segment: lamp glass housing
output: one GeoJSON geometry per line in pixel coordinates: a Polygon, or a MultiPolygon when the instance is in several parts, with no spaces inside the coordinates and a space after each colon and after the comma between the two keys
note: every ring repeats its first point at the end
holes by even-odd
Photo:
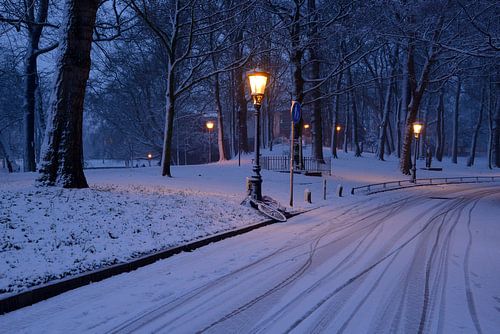
{"type": "Polygon", "coordinates": [[[413,125],[413,130],[415,137],[417,137],[418,138],[420,134],[423,127],[423,125],[422,124],[418,122],[414,122],[413,125]]]}
{"type": "Polygon", "coordinates": [[[249,79],[250,89],[251,94],[253,98],[254,105],[261,105],[264,95],[269,75],[268,73],[263,71],[256,70],[251,72],[247,75],[249,79]]]}
{"type": "Polygon", "coordinates": [[[206,126],[209,130],[213,129],[214,125],[214,123],[212,121],[208,121],[206,124],[206,126]]]}

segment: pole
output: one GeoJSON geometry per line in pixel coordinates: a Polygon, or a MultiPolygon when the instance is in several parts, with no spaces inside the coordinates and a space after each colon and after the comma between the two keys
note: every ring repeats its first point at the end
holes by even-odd
{"type": "Polygon", "coordinates": [[[254,104],[255,111],[254,116],[255,114],[255,120],[254,143],[254,149],[255,155],[253,169],[254,174],[251,178],[252,187],[251,196],[254,199],[259,201],[262,200],[262,189],[261,191],[262,178],[260,174],[261,169],[260,164],[260,105],[254,104]]]}
{"type": "Polygon", "coordinates": [[[241,130],[241,117],[239,113],[238,115],[238,166],[241,166],[241,130]]]}
{"type": "Polygon", "coordinates": [[[290,150],[290,199],[289,203],[292,208],[293,206],[293,183],[294,173],[293,175],[294,167],[294,126],[295,128],[293,121],[291,123],[290,150]]]}
{"type": "Polygon", "coordinates": [[[418,143],[419,137],[415,137],[414,159],[412,171],[412,178],[411,182],[414,183],[416,183],[416,167],[417,159],[418,143]]]}
{"type": "Polygon", "coordinates": [[[211,129],[208,129],[209,134],[209,138],[208,153],[208,162],[211,163],[211,129]]]}

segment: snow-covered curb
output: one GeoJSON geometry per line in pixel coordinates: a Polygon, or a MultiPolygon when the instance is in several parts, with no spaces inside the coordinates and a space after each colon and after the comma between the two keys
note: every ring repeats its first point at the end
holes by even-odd
{"type": "Polygon", "coordinates": [[[0,268],[0,298],[55,280],[123,262],[207,236],[258,222],[263,218],[252,209],[239,205],[240,198],[216,196],[194,191],[174,191],[162,186],[113,185],[99,183],[88,189],[79,190],[27,187],[10,189],[0,188],[0,268]]]}

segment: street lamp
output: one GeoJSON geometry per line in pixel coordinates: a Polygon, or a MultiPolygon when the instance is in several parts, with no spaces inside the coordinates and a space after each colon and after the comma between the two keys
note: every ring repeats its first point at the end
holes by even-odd
{"type": "Polygon", "coordinates": [[[341,125],[336,125],[335,130],[335,142],[337,147],[342,147],[339,145],[340,140],[339,136],[338,136],[340,132],[342,129],[341,125]]]}
{"type": "Polygon", "coordinates": [[[208,121],[207,123],[206,121],[206,126],[208,130],[209,134],[209,138],[208,153],[208,162],[211,163],[211,132],[214,127],[214,123],[212,121],[208,121]]]}
{"type": "Polygon", "coordinates": [[[151,166],[151,161],[153,157],[154,156],[150,153],[148,153],[147,156],[148,161],[149,165],[150,168],[151,166]]]}
{"type": "Polygon", "coordinates": [[[254,149],[255,155],[253,169],[253,176],[249,179],[251,186],[251,191],[250,196],[256,200],[262,200],[262,179],[260,173],[261,168],[260,165],[260,110],[264,97],[266,85],[269,77],[269,73],[259,70],[254,70],[247,74],[249,80],[250,90],[255,110],[255,121],[254,144],[254,149]]]}
{"type": "Polygon", "coordinates": [[[412,171],[412,178],[411,182],[416,183],[416,173],[417,155],[419,144],[420,134],[422,130],[423,126],[420,122],[414,122],[413,125],[413,131],[415,139],[415,143],[414,160],[412,171]]]}

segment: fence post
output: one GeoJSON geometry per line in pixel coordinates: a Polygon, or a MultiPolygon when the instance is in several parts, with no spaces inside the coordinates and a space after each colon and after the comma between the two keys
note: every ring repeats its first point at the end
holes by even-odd
{"type": "Polygon", "coordinates": [[[307,187],[304,191],[304,201],[308,203],[312,203],[311,196],[311,192],[307,187]]]}
{"type": "Polygon", "coordinates": [[[326,200],[326,196],[327,184],[327,180],[325,179],[323,179],[323,200],[326,200]]]}

